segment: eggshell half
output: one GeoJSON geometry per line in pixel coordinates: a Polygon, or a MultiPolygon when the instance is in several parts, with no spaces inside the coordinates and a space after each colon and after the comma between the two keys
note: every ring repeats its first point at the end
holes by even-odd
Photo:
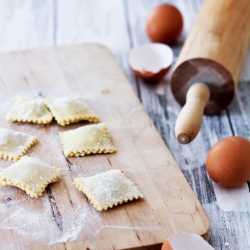
{"type": "Polygon", "coordinates": [[[214,250],[214,248],[207,243],[202,237],[196,234],[193,234],[185,232],[181,232],[173,235],[163,242],[162,248],[161,250],[207,250],[214,250]]]}
{"type": "Polygon", "coordinates": [[[129,55],[129,63],[131,68],[135,74],[137,76],[144,80],[149,81],[158,81],[164,77],[167,73],[172,65],[174,56],[172,50],[169,46],[162,44],[156,43],[154,44],[147,44],[141,45],[130,50],[129,55]]]}
{"type": "Polygon", "coordinates": [[[218,142],[212,147],[208,153],[206,161],[206,168],[208,173],[212,180],[221,185],[225,187],[236,187],[241,185],[250,179],[250,142],[246,139],[242,137],[236,136],[232,136],[223,139],[218,142]]]}

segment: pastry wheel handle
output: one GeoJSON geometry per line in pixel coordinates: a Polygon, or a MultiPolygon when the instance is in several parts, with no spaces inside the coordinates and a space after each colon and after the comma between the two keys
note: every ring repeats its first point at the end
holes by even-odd
{"type": "Polygon", "coordinates": [[[210,90],[205,84],[201,83],[194,83],[189,89],[186,95],[186,102],[181,111],[177,119],[175,126],[175,135],[179,143],[183,144],[187,144],[191,142],[195,138],[199,131],[201,126],[204,110],[210,98],[210,90]]]}

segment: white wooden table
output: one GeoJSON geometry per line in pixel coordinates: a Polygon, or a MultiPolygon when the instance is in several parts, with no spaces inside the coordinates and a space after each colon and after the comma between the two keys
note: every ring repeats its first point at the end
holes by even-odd
{"type": "Polygon", "coordinates": [[[239,135],[250,139],[250,53],[247,59],[234,100],[227,110],[216,116],[210,117],[204,117],[201,130],[195,141],[188,145],[179,145],[174,136],[174,124],[180,109],[173,97],[170,90],[168,77],[155,85],[147,84],[135,77],[128,66],[128,53],[131,47],[149,42],[145,30],[145,20],[148,13],[152,8],[163,2],[168,2],[178,6],[184,17],[185,26],[182,35],[173,47],[176,59],[178,55],[184,40],[194,21],[202,0],[181,0],[171,1],[149,0],[126,1],[116,0],[96,1],[87,0],[0,0],[0,52],[12,51],[61,45],[91,42],[92,43],[99,43],[107,47],[115,57],[128,78],[141,101],[158,130],[207,213],[211,223],[211,231],[209,243],[216,249],[246,250],[250,249],[250,206],[246,205],[247,209],[237,212],[228,212],[221,210],[218,206],[212,183],[206,172],[205,163],[207,152],[219,139],[233,135],[239,135]]]}

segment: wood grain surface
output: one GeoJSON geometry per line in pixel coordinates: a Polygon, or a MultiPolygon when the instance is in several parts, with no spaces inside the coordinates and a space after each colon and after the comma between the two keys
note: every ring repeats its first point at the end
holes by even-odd
{"type": "MultiPolygon", "coordinates": [[[[62,169],[63,177],[57,182],[49,186],[42,198],[35,200],[29,199],[25,193],[13,187],[3,187],[1,191],[2,209],[9,207],[8,212],[1,213],[1,220],[5,226],[11,225],[17,229],[12,230],[12,237],[8,236],[3,240],[3,244],[10,244],[14,238],[18,239],[22,231],[14,220],[4,221],[11,210],[16,221],[23,220],[20,210],[27,212],[31,209],[32,220],[27,218],[24,225],[25,230],[36,231],[35,220],[40,217],[47,221],[46,209],[36,209],[33,203],[40,203],[42,207],[50,204],[54,220],[49,223],[40,223],[40,237],[38,242],[29,242],[34,236],[30,235],[29,240],[23,237],[23,243],[26,249],[44,249],[48,244],[55,249],[64,249],[63,243],[67,247],[90,249],[127,249],[151,246],[158,248],[165,238],[176,232],[186,231],[198,234],[207,239],[209,231],[209,222],[205,213],[198,200],[139,101],[121,70],[111,55],[102,45],[86,44],[11,53],[0,54],[0,73],[2,93],[1,104],[10,103],[19,96],[32,97],[51,97],[73,95],[82,95],[100,118],[101,122],[106,123],[117,152],[113,154],[90,155],[82,157],[66,157],[63,153],[58,135],[58,131],[65,131],[85,125],[87,123],[78,123],[63,127],[54,123],[50,125],[37,125],[25,123],[13,123],[5,120],[2,114],[1,119],[2,126],[35,135],[39,138],[39,144],[31,149],[31,155],[62,169]],[[74,178],[91,176],[115,168],[121,169],[138,187],[144,195],[143,199],[119,206],[104,212],[99,212],[94,209],[84,194],[77,190],[72,182],[74,178]],[[57,237],[67,237],[67,213],[77,214],[80,208],[85,218],[78,236],[73,242],[58,241],[57,237]]],[[[8,166],[12,163],[1,160],[1,166],[8,166]]],[[[71,229],[72,234],[76,234],[76,229],[71,229]]],[[[1,233],[6,234],[4,228],[1,233]]]]}
{"type": "MultiPolygon", "coordinates": [[[[152,8],[164,2],[168,2],[177,6],[183,14],[184,20],[184,28],[181,36],[173,47],[176,60],[188,33],[191,29],[203,0],[171,0],[167,1],[159,0],[126,0],[108,1],[74,0],[70,1],[64,0],[0,0],[0,52],[46,47],[54,45],[71,44],[89,42],[99,43],[106,46],[110,50],[129,79],[134,90],[175,159],[208,215],[211,225],[209,243],[217,250],[233,250],[237,249],[248,250],[250,246],[249,230],[250,212],[248,204],[239,212],[228,212],[221,210],[218,206],[213,186],[205,170],[205,161],[208,150],[219,140],[227,136],[238,135],[250,139],[250,51],[248,55],[239,82],[237,91],[233,101],[227,109],[218,115],[203,117],[203,122],[200,133],[190,145],[181,145],[176,141],[174,133],[174,125],[181,108],[173,98],[169,85],[169,76],[162,81],[153,85],[147,84],[134,76],[128,66],[128,53],[130,48],[137,45],[150,42],[145,31],[145,24],[146,16],[152,8]]],[[[78,218],[79,222],[74,225],[68,222],[68,227],[77,227],[84,218],[79,212],[79,216],[68,214],[68,218],[78,218]]],[[[9,227],[5,231],[9,236],[13,228],[9,227]]],[[[13,249],[11,242],[5,249],[13,249]]],[[[73,235],[65,240],[74,241],[73,235]]],[[[51,214],[51,218],[54,222],[50,207],[47,212],[51,214]]],[[[23,241],[20,237],[20,241],[12,239],[17,244],[23,241]]],[[[0,234],[0,243],[5,236],[0,234]]],[[[20,244],[19,249],[24,250],[20,244]]],[[[2,223],[1,228],[5,227],[2,223]]]]}

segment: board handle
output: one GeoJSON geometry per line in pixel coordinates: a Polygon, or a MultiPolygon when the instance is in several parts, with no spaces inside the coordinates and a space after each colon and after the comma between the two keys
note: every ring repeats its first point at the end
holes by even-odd
{"type": "Polygon", "coordinates": [[[183,144],[187,144],[191,142],[195,138],[199,131],[201,126],[205,106],[206,106],[210,98],[210,90],[205,84],[201,83],[194,83],[189,89],[186,95],[186,102],[181,111],[177,119],[175,126],[175,135],[179,143],[183,144]]]}

